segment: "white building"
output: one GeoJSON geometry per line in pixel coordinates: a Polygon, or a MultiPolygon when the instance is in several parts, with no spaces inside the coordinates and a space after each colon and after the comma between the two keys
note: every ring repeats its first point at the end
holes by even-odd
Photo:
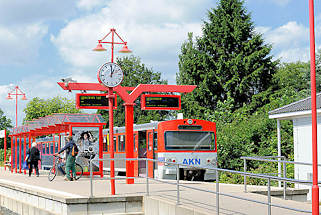
{"type": "MultiPolygon", "coordinates": [[[[293,120],[293,129],[294,151],[294,161],[299,162],[312,163],[312,125],[311,102],[311,97],[298,101],[282,107],[269,112],[269,119],[277,119],[278,131],[278,142],[279,154],[280,156],[281,143],[280,120],[293,120]]],[[[318,156],[318,164],[321,164],[321,134],[320,136],[321,128],[321,92],[317,96],[317,128],[318,156]]],[[[294,173],[295,179],[304,180],[312,180],[312,165],[308,166],[296,164],[294,173]]],[[[307,198],[311,201],[311,186],[304,185],[300,185],[296,184],[296,188],[309,188],[310,190],[307,198]]],[[[319,165],[318,172],[318,180],[321,181],[321,168],[319,165]]]]}

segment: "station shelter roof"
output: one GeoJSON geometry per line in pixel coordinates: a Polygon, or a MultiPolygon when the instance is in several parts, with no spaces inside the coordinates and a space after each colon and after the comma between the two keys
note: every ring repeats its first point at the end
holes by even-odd
{"type": "Polygon", "coordinates": [[[99,114],[91,114],[77,113],[73,114],[63,113],[58,113],[48,116],[39,118],[31,121],[27,121],[24,125],[17,127],[13,128],[10,135],[19,135],[30,134],[33,136],[39,136],[51,134],[56,133],[60,133],[68,131],[70,125],[76,125],[89,126],[87,127],[94,126],[105,125],[106,123],[103,117],[99,114]]]}

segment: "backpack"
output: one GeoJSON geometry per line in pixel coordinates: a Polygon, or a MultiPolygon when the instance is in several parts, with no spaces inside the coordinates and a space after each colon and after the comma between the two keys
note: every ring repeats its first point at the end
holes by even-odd
{"type": "Polygon", "coordinates": [[[77,156],[79,151],[77,145],[75,144],[74,143],[71,151],[71,155],[74,157],[77,156]]]}

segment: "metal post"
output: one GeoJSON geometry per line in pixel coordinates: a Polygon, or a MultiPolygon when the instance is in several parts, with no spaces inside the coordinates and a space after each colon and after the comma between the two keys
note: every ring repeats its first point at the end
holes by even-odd
{"type": "MultiPolygon", "coordinates": [[[[244,175],[244,192],[247,192],[247,178],[246,177],[248,176],[244,175]]],[[[248,171],[247,170],[247,165],[245,157],[244,159],[244,172],[248,171]]]]}
{"type": "Polygon", "coordinates": [[[177,205],[180,204],[180,198],[179,193],[180,195],[179,188],[179,176],[180,178],[179,171],[179,166],[180,165],[176,164],[177,176],[177,205]]]}
{"type": "Polygon", "coordinates": [[[270,184],[271,180],[272,179],[268,178],[268,215],[271,215],[271,189],[270,184]]]}
{"type": "Polygon", "coordinates": [[[217,169],[216,170],[216,201],[217,215],[219,215],[219,173],[217,169]]]}
{"type": "Polygon", "coordinates": [[[6,171],[6,157],[7,143],[6,139],[7,137],[6,132],[6,128],[4,131],[4,168],[6,171]]]}
{"type": "Polygon", "coordinates": [[[111,186],[111,195],[115,195],[115,176],[114,157],[114,150],[115,152],[114,146],[113,119],[113,99],[114,101],[113,88],[111,87],[109,87],[108,91],[109,109],[109,132],[110,150],[110,159],[111,157],[110,166],[110,170],[111,182],[110,180],[111,186]]]}
{"type": "Polygon", "coordinates": [[[314,0],[309,0],[309,18],[310,40],[310,71],[311,93],[311,101],[312,123],[312,154],[313,160],[312,158],[313,175],[312,198],[312,215],[319,215],[319,197],[318,174],[318,154],[317,149],[318,151],[317,132],[317,121],[316,98],[316,77],[315,54],[315,43],[314,20],[314,0]]]}
{"type": "MultiPolygon", "coordinates": [[[[278,142],[277,146],[278,152],[278,157],[279,157],[278,159],[280,162],[281,158],[281,133],[280,129],[281,131],[280,121],[281,120],[277,119],[277,138],[278,142]]],[[[278,162],[278,177],[281,177],[281,164],[282,163],[278,162]]],[[[281,187],[281,181],[278,181],[278,186],[281,187]]]]}
{"type": "Polygon", "coordinates": [[[145,175],[146,179],[146,191],[148,197],[149,195],[149,186],[148,171],[148,159],[144,160],[146,161],[146,177],[145,175]]]}
{"type": "MultiPolygon", "coordinates": [[[[126,158],[130,158],[130,159],[134,158],[134,153],[133,134],[134,114],[134,103],[125,103],[125,132],[126,136],[125,143],[126,158]]],[[[128,177],[134,177],[134,164],[133,160],[128,160],[130,161],[126,161],[126,177],[127,175],[126,183],[129,184],[134,184],[134,179],[132,178],[129,179],[128,177]]],[[[145,167],[148,168],[148,166],[145,167]]]]}
{"type": "Polygon", "coordinates": [[[92,163],[92,159],[89,160],[90,172],[90,198],[94,197],[93,196],[93,178],[92,163]]]}
{"type": "MultiPolygon", "coordinates": [[[[286,190],[287,184],[285,180],[283,183],[283,198],[286,199],[286,190]]],[[[283,166],[283,177],[286,178],[286,164],[284,161],[283,166]]]]}

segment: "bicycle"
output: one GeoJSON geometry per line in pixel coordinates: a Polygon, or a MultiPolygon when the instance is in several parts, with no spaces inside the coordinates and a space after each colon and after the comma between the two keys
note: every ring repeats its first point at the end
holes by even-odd
{"type": "MultiPolygon", "coordinates": [[[[57,174],[58,170],[58,165],[62,163],[62,159],[61,157],[57,155],[53,155],[54,157],[54,164],[51,168],[48,175],[48,179],[49,181],[53,181],[57,174]]],[[[83,169],[81,165],[77,163],[75,163],[76,173],[79,173],[77,174],[76,175],[75,180],[77,180],[82,177],[83,173],[83,169]]],[[[62,165],[62,167],[64,171],[64,167],[62,165]]]]}

